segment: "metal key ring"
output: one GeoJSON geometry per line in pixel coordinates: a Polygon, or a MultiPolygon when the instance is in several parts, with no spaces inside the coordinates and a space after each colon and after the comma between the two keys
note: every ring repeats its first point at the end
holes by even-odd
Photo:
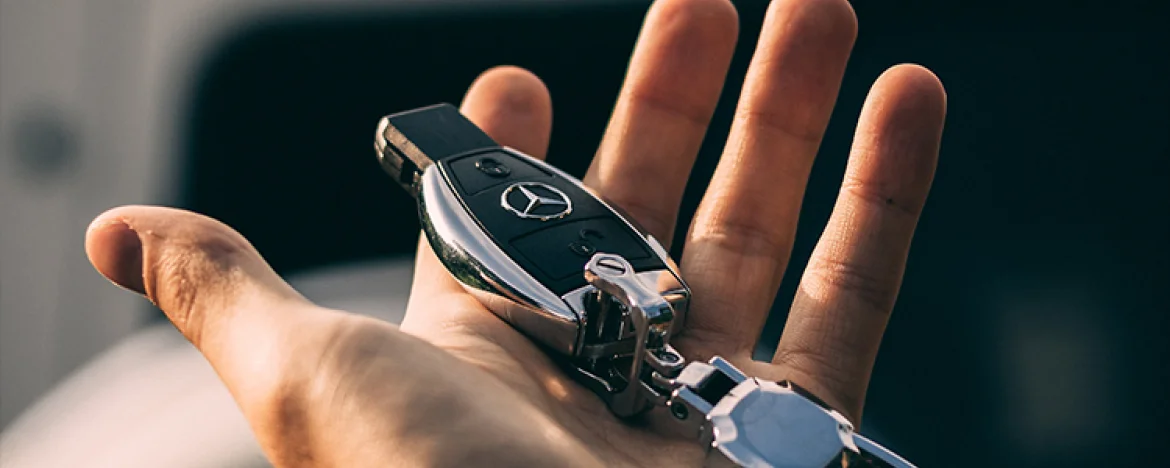
{"type": "Polygon", "coordinates": [[[688,417],[693,413],[701,414],[703,418],[693,418],[692,425],[697,425],[700,441],[709,447],[707,466],[791,467],[873,467],[914,468],[913,464],[889,450],[855,432],[853,425],[841,414],[804,389],[788,381],[775,382],[748,377],[723,358],[715,357],[707,364],[691,363],[676,380],[680,385],[670,402],[673,415],[688,417]]]}
{"type": "Polygon", "coordinates": [[[586,277],[590,284],[619,303],[631,316],[638,339],[630,380],[641,373],[641,362],[645,361],[654,372],[650,385],[628,386],[620,395],[627,406],[637,393],[650,392],[647,401],[662,401],[676,420],[689,427],[708,450],[707,466],[786,467],[875,467],[914,468],[912,464],[876,443],[858,434],[845,416],[808,391],[789,381],[774,382],[748,377],[724,358],[716,356],[707,363],[693,362],[684,365],[681,355],[665,344],[669,339],[669,305],[659,297],[651,286],[640,282],[627,261],[619,255],[597,253],[586,266],[586,277]],[[668,355],[674,356],[669,364],[646,350],[645,342],[654,332],[668,355]]]}

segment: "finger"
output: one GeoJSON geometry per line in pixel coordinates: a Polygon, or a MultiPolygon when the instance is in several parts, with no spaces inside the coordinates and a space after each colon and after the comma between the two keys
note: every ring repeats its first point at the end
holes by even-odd
{"type": "Polygon", "coordinates": [[[856,32],[856,17],[845,0],[775,1],[769,8],[759,43],[749,70],[725,151],[692,224],[682,261],[683,273],[694,289],[695,304],[690,314],[686,341],[724,355],[751,352],[773,300],[791,250],[800,206],[809,171],[830,116],[856,32]]]}
{"type": "MultiPolygon", "coordinates": [[[[501,145],[512,147],[534,157],[543,159],[548,146],[551,129],[552,109],[549,93],[540,79],[526,70],[510,66],[501,66],[489,70],[480,75],[470,87],[463,100],[461,112],[501,145]]],[[[415,277],[412,288],[412,296],[427,297],[437,294],[462,291],[460,285],[441,264],[424,238],[420,242],[416,263],[415,277]]]]}
{"type": "Polygon", "coordinates": [[[549,92],[539,77],[524,69],[512,66],[499,66],[486,71],[477,78],[469,88],[461,105],[461,112],[476,124],[501,145],[512,147],[534,157],[543,159],[549,143],[552,121],[552,106],[549,92]]]}
{"type": "Polygon", "coordinates": [[[93,221],[86,233],[86,251],[91,262],[99,272],[118,285],[144,295],[159,307],[179,330],[201,351],[231,389],[238,389],[243,383],[267,375],[280,361],[281,336],[286,329],[319,319],[325,312],[312,305],[289,286],[269,267],[247,240],[226,225],[204,216],[175,209],[139,206],[126,206],[107,211],[93,221]]]}
{"type": "Polygon", "coordinates": [[[774,359],[786,377],[802,384],[857,421],[861,413],[864,397],[878,347],[899,289],[913,232],[927,196],[935,170],[947,101],[942,85],[931,72],[919,66],[905,65],[889,69],[875,83],[863,108],[848,167],[834,211],[806,269],[774,359]]]}
{"type": "Polygon", "coordinates": [[[651,7],[632,57],[624,85],[597,155],[584,179],[586,183],[629,214],[666,246],[671,240],[683,190],[720,94],[736,41],[738,21],[734,7],[727,0],[660,0],[651,7]],[[653,179],[653,189],[646,189],[647,178],[653,179]]]}

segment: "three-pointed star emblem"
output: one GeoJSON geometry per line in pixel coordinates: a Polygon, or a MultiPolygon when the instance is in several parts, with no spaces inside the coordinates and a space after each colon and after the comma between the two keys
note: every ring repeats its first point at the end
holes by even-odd
{"type": "Polygon", "coordinates": [[[546,221],[563,217],[569,214],[572,208],[570,199],[564,192],[552,186],[537,182],[519,182],[508,187],[501,195],[501,206],[519,217],[527,219],[537,219],[546,221]],[[511,196],[516,192],[520,193],[521,197],[511,196]]]}

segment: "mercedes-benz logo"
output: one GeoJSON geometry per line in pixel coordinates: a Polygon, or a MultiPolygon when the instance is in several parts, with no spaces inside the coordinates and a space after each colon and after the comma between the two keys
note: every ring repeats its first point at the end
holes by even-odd
{"type": "Polygon", "coordinates": [[[552,186],[537,182],[520,182],[507,187],[503,192],[500,200],[501,206],[521,218],[545,221],[561,218],[571,213],[572,205],[570,198],[562,191],[552,186]]]}

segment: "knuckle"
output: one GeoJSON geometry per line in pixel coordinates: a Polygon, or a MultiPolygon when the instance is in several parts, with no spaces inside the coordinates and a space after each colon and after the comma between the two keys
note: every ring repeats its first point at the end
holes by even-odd
{"type": "Polygon", "coordinates": [[[824,291],[839,291],[847,294],[872,310],[887,316],[892,309],[895,286],[888,276],[876,273],[852,260],[826,256],[810,262],[805,272],[806,280],[819,283],[817,289],[824,291]]]}
{"type": "Polygon", "coordinates": [[[806,146],[816,147],[823,137],[825,126],[817,124],[815,119],[810,116],[802,116],[797,120],[789,109],[746,108],[738,112],[734,118],[737,122],[748,126],[761,128],[780,137],[790,139],[806,146]]]}
{"type": "Polygon", "coordinates": [[[226,303],[235,296],[234,290],[240,286],[241,268],[240,259],[252,253],[251,245],[235,231],[219,223],[200,222],[193,226],[192,232],[182,232],[155,242],[150,242],[144,282],[147,297],[165,312],[175,324],[197,347],[200,343],[203,331],[207,326],[205,322],[210,315],[203,313],[210,308],[222,308],[231,305],[226,303]]]}
{"type": "Polygon", "coordinates": [[[666,93],[659,89],[645,91],[634,92],[629,95],[630,100],[634,102],[644,110],[658,117],[668,117],[673,116],[693,128],[705,128],[710,121],[712,109],[705,103],[686,99],[682,96],[666,93]]]}
{"type": "Polygon", "coordinates": [[[165,255],[153,264],[145,278],[145,287],[150,300],[164,310],[175,325],[191,339],[198,348],[201,329],[198,312],[195,306],[198,301],[197,288],[191,286],[197,282],[191,267],[192,259],[188,255],[165,255]]]}
{"type": "Polygon", "coordinates": [[[697,223],[691,237],[691,241],[718,246],[724,251],[750,253],[754,256],[762,256],[776,259],[781,266],[786,262],[791,249],[791,239],[775,227],[760,220],[760,218],[744,219],[734,216],[723,216],[716,220],[697,223]]]}

